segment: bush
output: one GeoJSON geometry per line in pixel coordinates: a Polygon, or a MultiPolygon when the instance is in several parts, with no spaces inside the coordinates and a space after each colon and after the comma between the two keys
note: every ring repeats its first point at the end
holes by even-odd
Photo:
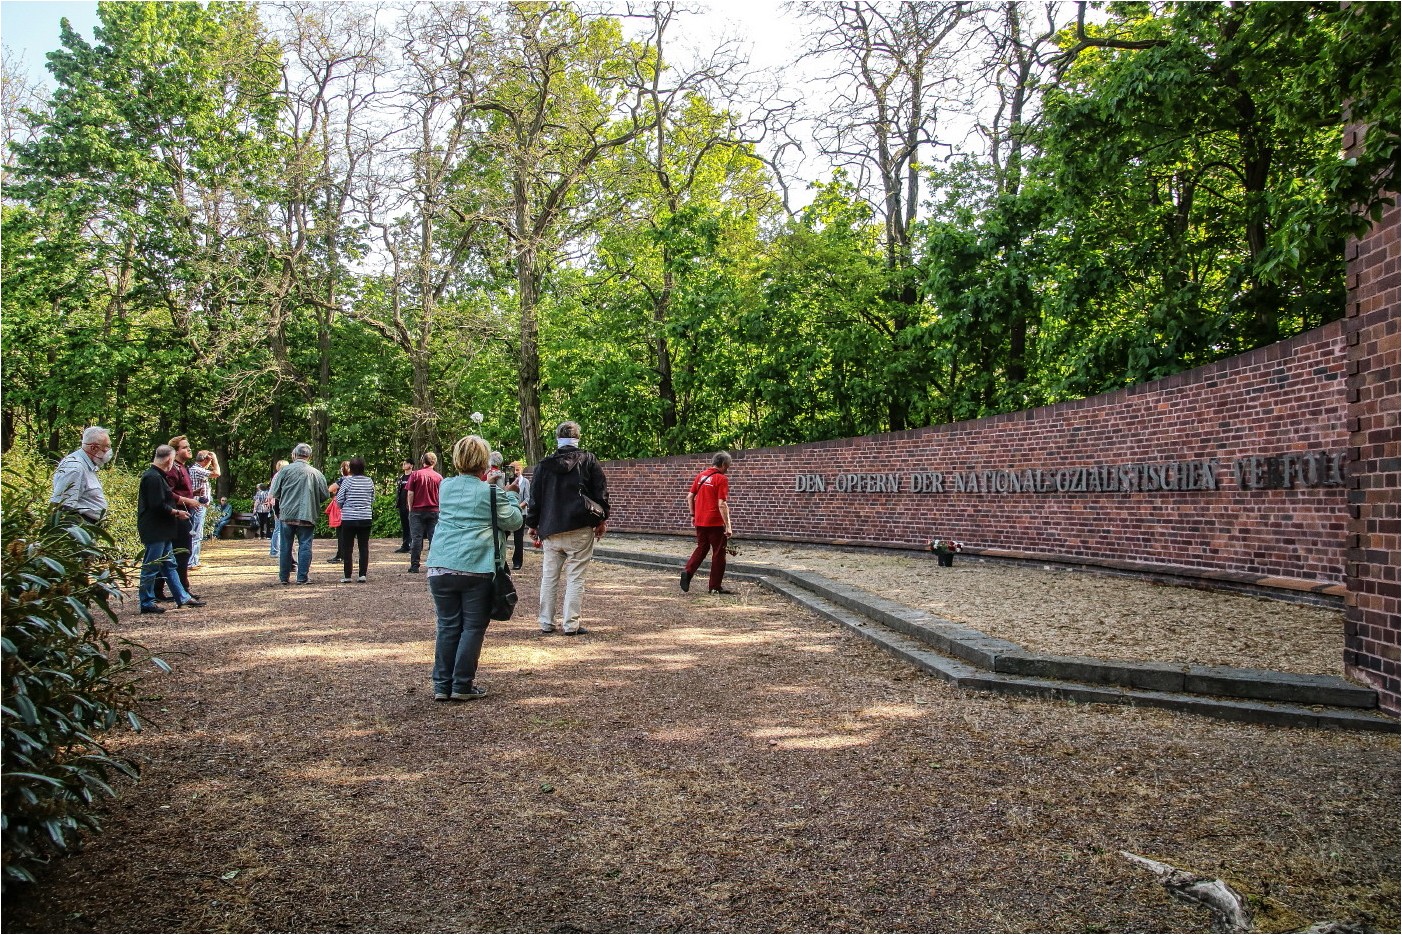
{"type": "MultiPolygon", "coordinates": [[[[117,776],[137,778],[137,764],[107,751],[99,737],[123,723],[140,730],[135,697],[138,670],[148,661],[166,672],[170,667],[134,642],[113,639],[96,615],[115,621],[113,606],[136,566],[111,531],[85,524],[55,523],[48,505],[49,485],[43,462],[12,452],[5,460],[0,535],[4,543],[0,585],[3,608],[0,642],[3,653],[4,704],[0,708],[3,767],[3,868],[6,881],[34,881],[33,871],[52,857],[70,850],[84,831],[98,829],[95,811],[101,796],[115,796],[112,783],[117,776]]],[[[117,537],[126,531],[121,516],[129,514],[134,534],[134,509],[112,504],[117,537]]]]}
{"type": "MultiPolygon", "coordinates": [[[[396,505],[396,498],[394,494],[376,494],[372,508],[371,538],[400,538],[399,516],[396,505]]],[[[330,527],[324,511],[318,519],[315,536],[319,538],[335,538],[335,533],[330,527]]]]}

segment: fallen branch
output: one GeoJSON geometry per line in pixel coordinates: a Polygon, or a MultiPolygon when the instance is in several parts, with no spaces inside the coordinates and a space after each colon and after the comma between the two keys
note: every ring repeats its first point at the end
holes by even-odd
{"type": "Polygon", "coordinates": [[[1121,855],[1131,862],[1155,874],[1159,881],[1171,895],[1181,901],[1206,907],[1212,915],[1213,931],[1235,933],[1251,932],[1253,927],[1253,917],[1242,896],[1222,880],[1203,877],[1175,868],[1169,865],[1127,852],[1121,851],[1121,855]]]}

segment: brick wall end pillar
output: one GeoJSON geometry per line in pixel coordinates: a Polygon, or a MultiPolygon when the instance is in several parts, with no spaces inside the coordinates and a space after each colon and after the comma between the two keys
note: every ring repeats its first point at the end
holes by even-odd
{"type": "Polygon", "coordinates": [[[1366,235],[1347,246],[1348,278],[1346,326],[1349,447],[1359,455],[1350,468],[1348,532],[1349,553],[1363,558],[1346,564],[1346,609],[1345,668],[1348,676],[1372,686],[1378,692],[1380,708],[1398,716],[1402,674],[1399,670],[1399,624],[1402,614],[1397,575],[1402,563],[1402,539],[1399,535],[1399,475],[1402,444],[1399,440],[1399,325],[1402,315],[1398,281],[1399,233],[1402,211],[1394,204],[1366,235]]]}

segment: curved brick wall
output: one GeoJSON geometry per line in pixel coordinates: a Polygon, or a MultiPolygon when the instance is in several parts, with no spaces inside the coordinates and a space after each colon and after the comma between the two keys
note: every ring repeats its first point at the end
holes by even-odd
{"type": "MultiPolygon", "coordinates": [[[[1348,513],[1339,460],[1348,451],[1345,329],[1338,321],[1281,343],[1174,376],[1084,400],[914,431],[735,452],[731,496],[736,535],[824,543],[921,548],[932,537],[953,537],[975,547],[1102,560],[1126,560],[1246,574],[1343,582],[1348,513]]],[[[708,454],[607,462],[614,529],[641,532],[690,532],[684,497],[693,474],[710,463],[708,454]]]]}

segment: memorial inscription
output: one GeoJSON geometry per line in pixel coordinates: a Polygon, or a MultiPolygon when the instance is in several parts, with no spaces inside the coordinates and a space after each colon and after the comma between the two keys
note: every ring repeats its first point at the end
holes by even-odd
{"type": "MultiPolygon", "coordinates": [[[[803,473],[794,475],[793,491],[804,493],[906,493],[929,494],[964,493],[1001,495],[1022,493],[1053,494],[1217,491],[1224,471],[1217,458],[1158,462],[1052,468],[1001,469],[865,473],[841,473],[834,475],[803,473]]],[[[1317,451],[1265,456],[1255,455],[1236,459],[1229,470],[1239,489],[1250,490],[1334,487],[1343,485],[1347,456],[1342,452],[1317,451]]]]}

